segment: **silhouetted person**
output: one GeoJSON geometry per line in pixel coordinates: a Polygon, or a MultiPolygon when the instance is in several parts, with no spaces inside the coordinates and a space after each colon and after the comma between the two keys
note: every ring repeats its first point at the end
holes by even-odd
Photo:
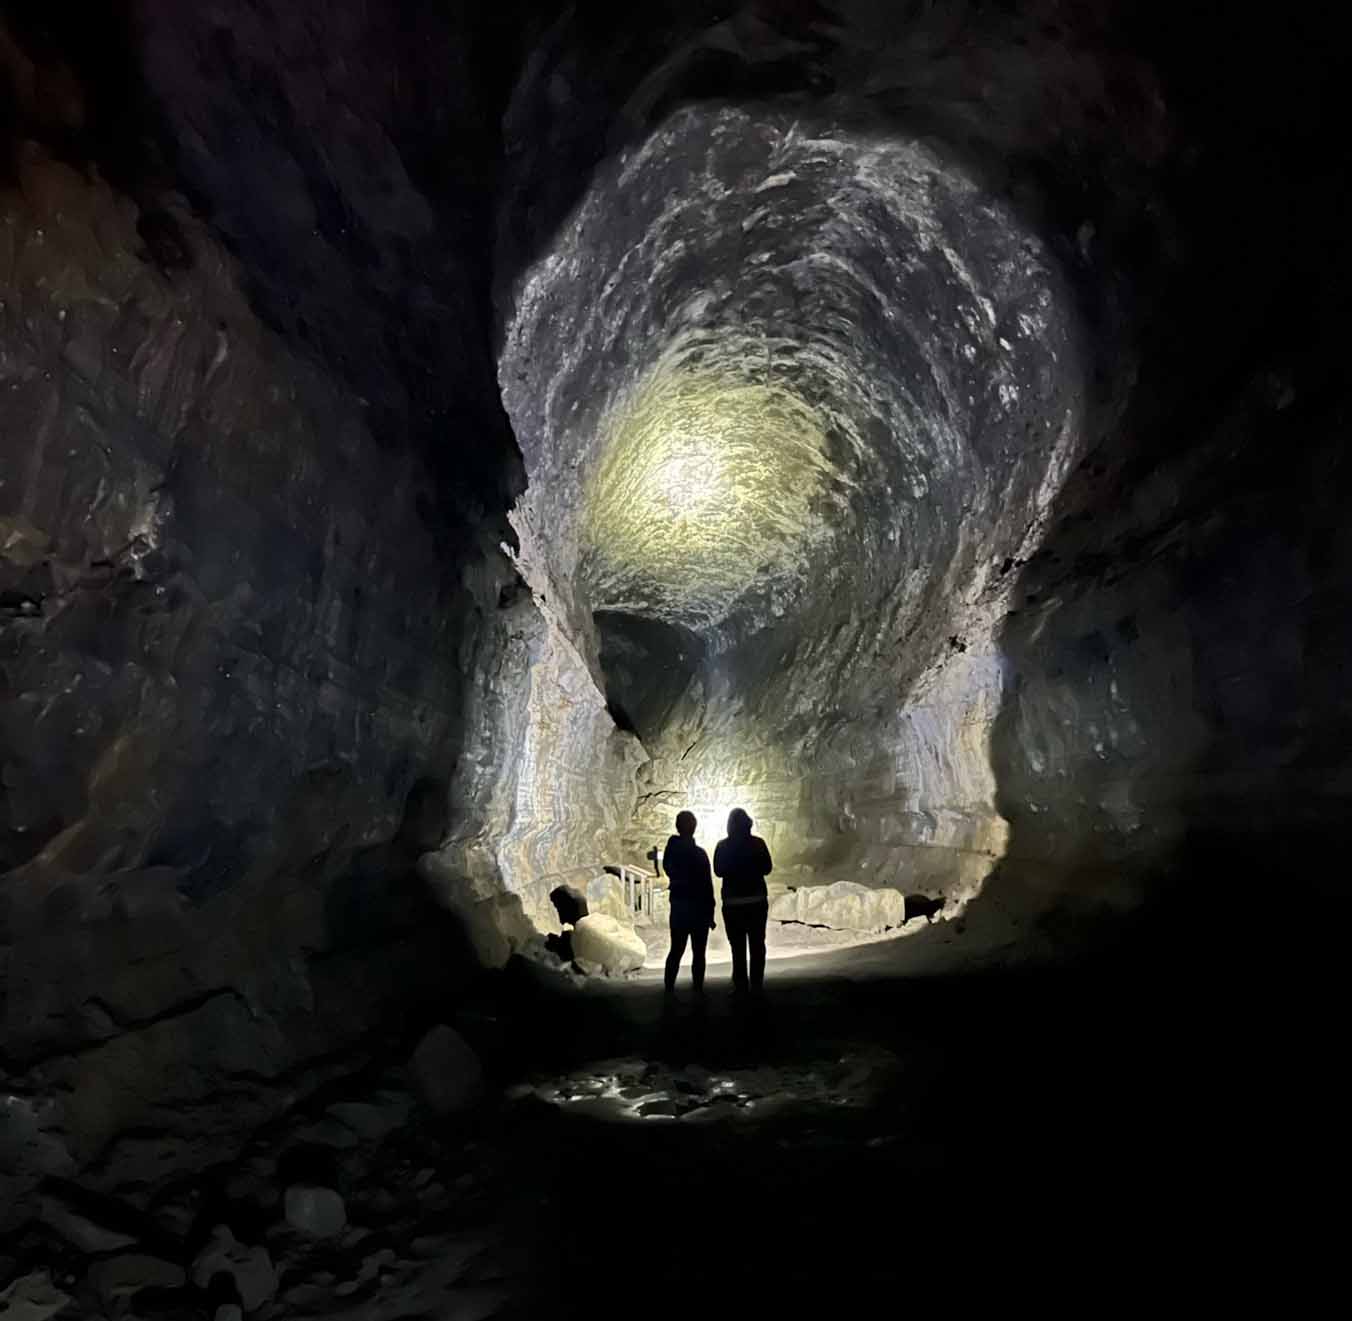
{"type": "Polygon", "coordinates": [[[676,816],[676,833],[668,839],[663,859],[669,882],[671,947],[665,964],[665,988],[672,992],[688,940],[692,950],[692,987],[697,992],[702,991],[705,972],[706,950],[709,931],[714,928],[714,895],[708,855],[693,841],[697,822],[693,812],[683,811],[676,816]]]}
{"type": "Polygon", "coordinates": [[[714,873],[722,878],[722,905],[725,929],[732,949],[734,988],[740,992],[748,989],[748,946],[750,953],[749,988],[758,990],[763,986],[766,952],[765,939],[768,916],[768,895],[765,878],[772,870],[772,861],[765,840],[751,834],[752,820],[744,810],[737,808],[730,813],[727,826],[728,836],[716,845],[713,864],[714,873]]]}

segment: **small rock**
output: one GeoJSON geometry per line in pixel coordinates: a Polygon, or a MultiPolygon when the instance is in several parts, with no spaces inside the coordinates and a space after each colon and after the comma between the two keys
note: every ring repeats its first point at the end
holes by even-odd
{"type": "Polygon", "coordinates": [[[333,1189],[304,1185],[292,1185],[286,1189],[284,1204],[286,1223],[302,1234],[313,1239],[326,1239],[340,1234],[347,1225],[346,1209],[342,1197],[333,1189]]]}
{"type": "Polygon", "coordinates": [[[218,1307],[214,1315],[214,1321],[243,1321],[243,1310],[238,1304],[228,1303],[218,1307]]]}
{"type": "Polygon", "coordinates": [[[310,1312],[316,1312],[319,1306],[328,1300],[328,1290],[312,1282],[306,1281],[291,1287],[280,1296],[284,1304],[310,1312]]]}
{"type": "Polygon", "coordinates": [[[425,1259],[435,1258],[441,1255],[448,1241],[448,1237],[444,1235],[424,1235],[413,1238],[409,1248],[416,1258],[425,1259]]]}
{"type": "Polygon", "coordinates": [[[179,1265],[148,1254],[130,1253],[98,1261],[89,1268],[88,1278],[91,1285],[105,1302],[128,1297],[145,1288],[153,1287],[176,1288],[186,1283],[186,1273],[179,1265]]]}
{"type": "Polygon", "coordinates": [[[296,1130],[295,1137],[300,1143],[311,1144],[341,1150],[346,1150],[356,1147],[359,1141],[358,1135],[351,1127],[335,1118],[326,1117],[296,1130]]]}
{"type": "Polygon", "coordinates": [[[103,1253],[134,1245],[135,1237],[103,1226],[53,1196],[44,1195],[40,1200],[39,1219],[72,1245],[87,1253],[103,1253]]]}
{"type": "Polygon", "coordinates": [[[659,1099],[644,1104],[639,1107],[638,1114],[644,1118],[655,1117],[675,1117],[679,1115],[681,1108],[678,1103],[670,1099],[659,1099]]]}
{"type": "Polygon", "coordinates": [[[410,1106],[403,1098],[390,1094],[390,1098],[380,1105],[363,1102],[339,1102],[328,1106],[328,1113],[350,1129],[361,1138],[370,1141],[378,1141],[404,1125],[407,1120],[410,1106]]]}
{"type": "Polygon", "coordinates": [[[420,1042],[409,1063],[421,1098],[434,1113],[444,1115],[466,1110],[479,1099],[483,1088],[482,1068],[475,1052],[454,1029],[444,1024],[430,1030],[420,1042]]]}
{"type": "Polygon", "coordinates": [[[374,1279],[384,1268],[392,1266],[397,1262],[397,1254],[390,1248],[386,1248],[376,1251],[364,1260],[357,1277],[360,1282],[364,1282],[374,1279]]]}
{"type": "Polygon", "coordinates": [[[54,1287],[46,1270],[32,1273],[16,1279],[0,1292],[0,1315],[7,1321],[45,1321],[59,1312],[70,1302],[70,1296],[54,1287]]]}
{"type": "Polygon", "coordinates": [[[209,1241],[192,1265],[192,1282],[204,1290],[215,1275],[222,1272],[232,1278],[245,1312],[256,1311],[276,1293],[277,1276],[268,1252],[264,1247],[250,1247],[238,1242],[227,1226],[216,1225],[209,1241]]]}

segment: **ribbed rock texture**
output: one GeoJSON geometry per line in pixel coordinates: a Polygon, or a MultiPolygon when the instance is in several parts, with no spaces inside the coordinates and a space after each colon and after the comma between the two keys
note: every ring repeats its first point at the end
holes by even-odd
{"type": "MultiPolygon", "coordinates": [[[[715,833],[734,804],[750,809],[783,866],[878,885],[939,885],[966,899],[1004,848],[988,744],[1003,690],[994,635],[1014,584],[1007,567],[1035,553],[1052,502],[1085,437],[1080,335],[1057,263],[1010,210],[934,150],[799,116],[683,110],[598,176],[583,205],[518,290],[499,372],[531,482],[512,517],[562,602],[560,624],[603,671],[619,618],[694,634],[685,688],[641,733],[648,756],[632,840],[661,839],[676,806],[691,806],[715,833]]],[[[621,685],[642,670],[643,639],[629,626],[629,656],[609,682],[618,704],[643,716],[654,703],[621,685]]],[[[651,633],[648,666],[663,665],[677,635],[651,633]]]]}

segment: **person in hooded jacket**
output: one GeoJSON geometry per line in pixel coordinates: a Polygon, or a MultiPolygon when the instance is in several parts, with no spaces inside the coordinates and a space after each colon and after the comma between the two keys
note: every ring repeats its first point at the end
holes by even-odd
{"type": "Polygon", "coordinates": [[[722,906],[725,929],[732,949],[734,989],[739,992],[759,991],[763,986],[766,951],[765,939],[768,916],[768,893],[764,878],[772,871],[772,861],[765,841],[751,833],[752,819],[742,808],[736,808],[729,814],[726,838],[719,842],[714,853],[713,870],[722,880],[722,906]]]}
{"type": "Polygon", "coordinates": [[[690,811],[681,811],[676,818],[676,833],[669,838],[662,859],[669,880],[671,945],[665,966],[665,990],[674,992],[676,979],[688,940],[692,951],[691,977],[693,991],[702,992],[705,973],[706,951],[709,932],[715,927],[714,894],[708,854],[694,842],[697,819],[690,811]]]}

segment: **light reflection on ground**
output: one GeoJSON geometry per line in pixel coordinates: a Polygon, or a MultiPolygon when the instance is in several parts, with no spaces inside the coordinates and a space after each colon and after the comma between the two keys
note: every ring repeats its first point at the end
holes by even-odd
{"type": "Polygon", "coordinates": [[[509,1099],[520,1100],[533,1096],[548,1103],[595,1118],[618,1121],[649,1120],[700,1122],[762,1118],[787,1107],[867,1107],[900,1067],[895,1054],[870,1044],[844,1049],[831,1063],[711,1070],[695,1063],[679,1067],[633,1057],[599,1061],[559,1077],[536,1079],[513,1088],[509,1099]]]}

